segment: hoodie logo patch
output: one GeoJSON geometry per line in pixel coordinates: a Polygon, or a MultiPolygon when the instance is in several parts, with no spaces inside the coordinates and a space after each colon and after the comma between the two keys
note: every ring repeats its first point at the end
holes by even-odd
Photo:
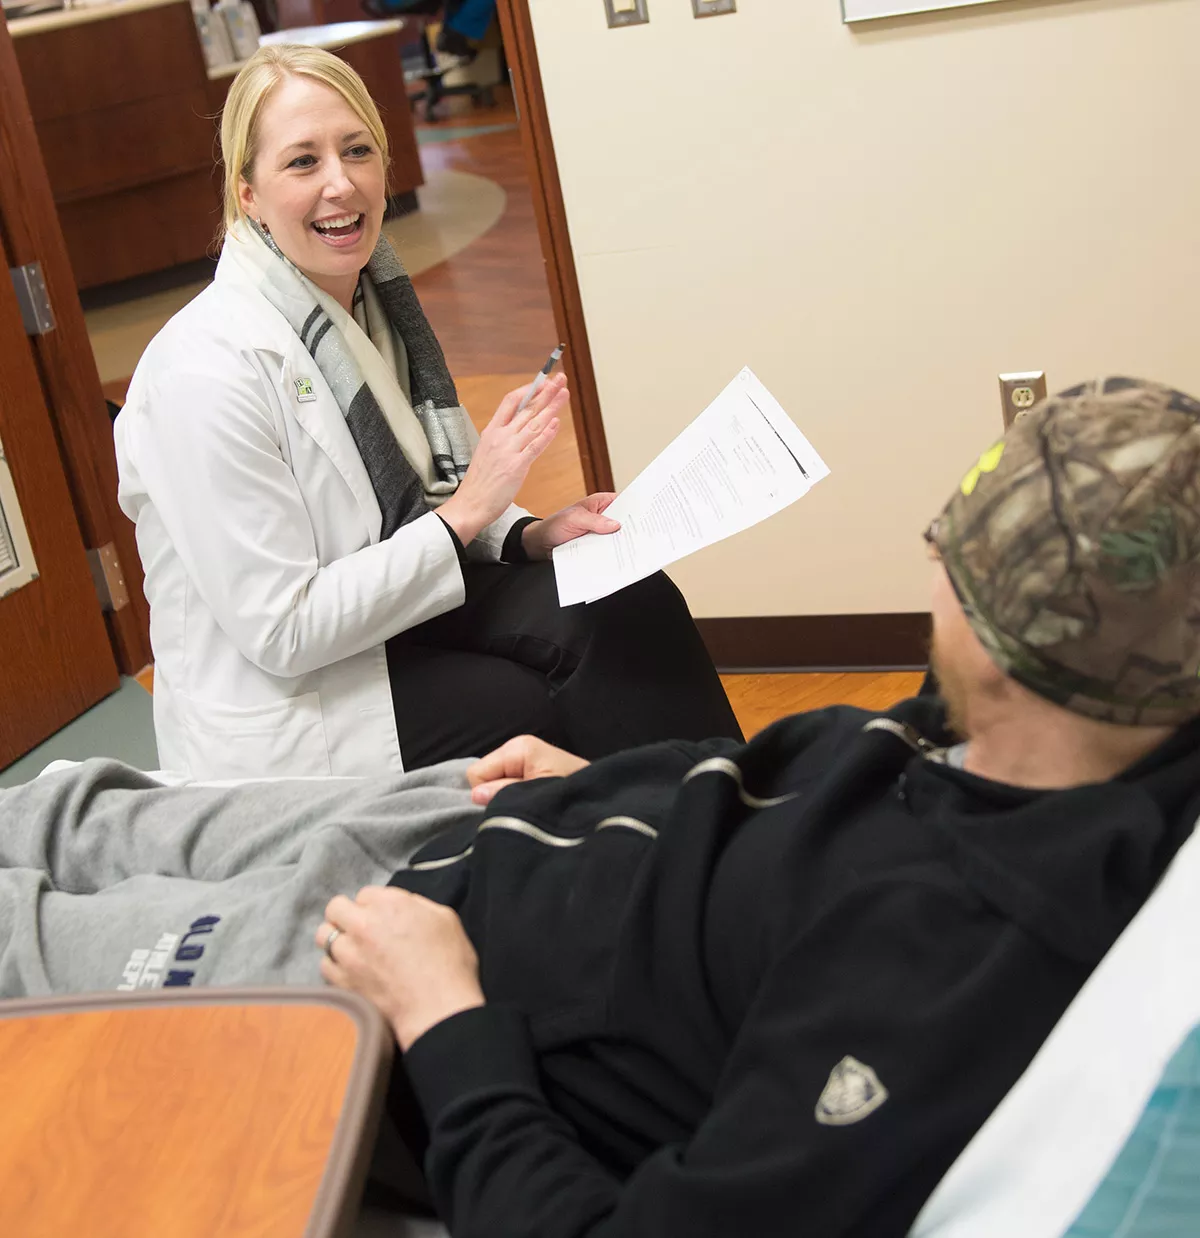
{"type": "Polygon", "coordinates": [[[857,1123],[878,1109],[888,1098],[888,1093],[873,1069],[850,1056],[846,1056],[834,1067],[816,1105],[815,1116],[818,1123],[830,1126],[842,1126],[857,1123]]]}

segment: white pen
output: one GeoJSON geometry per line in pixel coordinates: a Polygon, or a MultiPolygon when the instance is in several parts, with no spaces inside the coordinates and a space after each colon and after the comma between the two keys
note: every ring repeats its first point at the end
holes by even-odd
{"type": "Polygon", "coordinates": [[[543,368],[538,373],[525,396],[518,407],[517,413],[523,411],[534,397],[542,388],[556,365],[563,355],[565,348],[565,344],[560,344],[551,354],[543,368]]]}

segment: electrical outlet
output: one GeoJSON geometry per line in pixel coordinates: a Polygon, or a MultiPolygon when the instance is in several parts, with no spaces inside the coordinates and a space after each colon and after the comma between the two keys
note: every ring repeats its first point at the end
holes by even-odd
{"type": "Polygon", "coordinates": [[[999,375],[1004,425],[1006,431],[1014,421],[1047,396],[1046,374],[1042,371],[1003,374],[999,375]]]}
{"type": "Polygon", "coordinates": [[[736,13],[737,9],[736,0],[692,0],[694,15],[697,18],[736,13]]]}
{"type": "Polygon", "coordinates": [[[650,20],[648,10],[648,0],[604,0],[608,26],[612,28],[646,23],[650,20]]]}

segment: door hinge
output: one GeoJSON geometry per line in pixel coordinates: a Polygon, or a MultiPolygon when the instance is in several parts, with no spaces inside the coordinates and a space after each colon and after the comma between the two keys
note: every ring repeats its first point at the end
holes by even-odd
{"type": "Polygon", "coordinates": [[[30,336],[44,335],[55,329],[55,321],[40,263],[35,262],[9,269],[26,332],[30,336]]]}
{"type": "Polygon", "coordinates": [[[87,554],[95,588],[104,612],[118,611],[129,605],[129,598],[120,563],[114,544],[110,542],[98,548],[89,550],[87,554]]]}

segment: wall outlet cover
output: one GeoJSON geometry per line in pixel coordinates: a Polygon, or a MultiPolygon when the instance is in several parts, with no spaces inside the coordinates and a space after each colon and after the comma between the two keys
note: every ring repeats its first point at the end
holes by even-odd
{"type": "Polygon", "coordinates": [[[1044,370],[1001,374],[999,378],[1004,424],[1006,431],[1014,421],[1047,396],[1047,384],[1044,370]]]}
{"type": "Polygon", "coordinates": [[[604,0],[608,27],[613,28],[648,23],[650,19],[648,9],[648,0],[604,0]]]}

